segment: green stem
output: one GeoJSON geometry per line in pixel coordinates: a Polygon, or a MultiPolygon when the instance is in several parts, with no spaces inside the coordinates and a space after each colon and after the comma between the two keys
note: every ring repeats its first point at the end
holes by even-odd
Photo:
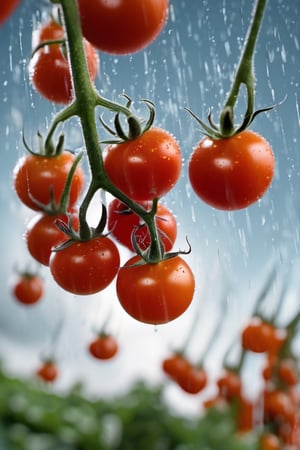
{"type": "Polygon", "coordinates": [[[250,120],[254,111],[254,95],[255,79],[253,67],[253,58],[256,44],[267,0],[256,0],[254,8],[251,22],[245,41],[245,43],[241,58],[236,71],[235,78],[220,116],[220,130],[222,135],[229,136],[234,133],[233,114],[234,106],[237,100],[241,84],[245,84],[247,91],[247,109],[244,118],[250,120]]]}

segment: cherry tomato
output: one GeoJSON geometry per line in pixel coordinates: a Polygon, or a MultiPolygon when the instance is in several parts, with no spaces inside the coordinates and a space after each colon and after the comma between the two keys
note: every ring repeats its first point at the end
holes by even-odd
{"type": "MultiPolygon", "coordinates": [[[[14,169],[14,188],[20,200],[27,206],[32,209],[37,211],[42,209],[34,200],[46,206],[50,201],[50,195],[52,190],[55,203],[59,204],[65,185],[67,178],[69,172],[75,159],[74,155],[66,151],[56,156],[48,157],[30,154],[19,159],[14,169]]],[[[77,165],[71,184],[69,199],[69,206],[74,205],[78,199],[82,191],[84,183],[84,174],[82,168],[77,165]]]]}
{"type": "Polygon", "coordinates": [[[114,357],[117,353],[119,349],[118,343],[114,337],[112,336],[106,335],[102,335],[104,336],[100,336],[89,344],[89,351],[92,356],[97,359],[104,360],[110,359],[114,357]]]}
{"type": "Polygon", "coordinates": [[[174,353],[175,354],[163,360],[162,365],[162,369],[165,374],[170,378],[176,381],[180,380],[190,368],[190,364],[189,362],[183,355],[174,353]]]}
{"type": "Polygon", "coordinates": [[[258,353],[263,353],[268,351],[272,349],[275,337],[276,332],[272,324],[269,324],[260,320],[261,319],[253,318],[247,326],[243,329],[241,337],[242,343],[244,349],[258,353]]]}
{"type": "Polygon", "coordinates": [[[58,251],[52,252],[50,259],[50,270],[55,281],[65,290],[74,294],[83,295],[93,294],[106,288],[114,279],[118,271],[120,263],[120,258],[118,250],[116,246],[110,238],[101,236],[87,241],[75,241],[70,245],[58,251]]]}
{"type": "Polygon", "coordinates": [[[104,162],[105,169],[110,180],[122,191],[129,197],[137,201],[143,201],[152,200],[157,197],[161,197],[170,191],[176,183],[180,175],[181,167],[181,154],[180,149],[176,141],[168,132],[158,128],[152,128],[147,131],[135,139],[123,142],[119,144],[114,144],[107,147],[104,162]]]}
{"type": "Polygon", "coordinates": [[[185,312],[192,300],[194,292],[195,284],[193,273],[187,264],[181,257],[177,256],[167,259],[155,264],[147,263],[142,263],[140,256],[133,256],[120,270],[117,277],[116,289],[120,303],[126,312],[138,321],[151,324],[161,324],[169,322],[175,319],[185,312]]]}
{"type": "Polygon", "coordinates": [[[267,420],[271,420],[293,422],[296,412],[296,407],[292,398],[288,391],[285,391],[277,389],[273,389],[264,391],[264,408],[265,416],[267,420]]]}
{"type": "Polygon", "coordinates": [[[67,213],[54,215],[42,214],[35,215],[28,224],[26,229],[25,238],[29,252],[34,259],[43,265],[48,266],[52,249],[69,239],[65,233],[64,233],[56,226],[55,222],[58,218],[67,224],[69,220],[72,227],[75,231],[78,231],[79,225],[79,220],[78,211],[74,208],[67,213]]]}
{"type": "Polygon", "coordinates": [[[278,370],[278,376],[281,382],[282,382],[289,386],[294,386],[298,384],[300,380],[300,373],[297,367],[297,366],[296,362],[292,359],[284,359],[280,362],[278,370]]]}
{"type": "Polygon", "coordinates": [[[234,210],[244,208],[259,200],[271,184],[274,174],[274,167],[275,163],[272,149],[264,138],[250,130],[246,130],[232,137],[218,140],[206,137],[195,147],[189,162],[189,179],[195,193],[206,203],[216,208],[224,210],[234,210]]]}
{"type": "Polygon", "coordinates": [[[20,4],[21,0],[4,0],[0,2],[0,25],[4,23],[13,13],[18,6],[20,4]]]}
{"type": "Polygon", "coordinates": [[[240,376],[232,371],[228,370],[226,370],[222,376],[217,380],[217,384],[219,391],[220,396],[224,398],[229,401],[233,399],[234,398],[238,398],[241,394],[241,389],[242,385],[240,376]]]}
{"type": "Polygon", "coordinates": [[[178,381],[178,383],[182,390],[190,394],[197,394],[205,388],[207,384],[207,375],[205,370],[200,367],[191,366],[178,381]]]}
{"type": "Polygon", "coordinates": [[[278,437],[275,434],[266,432],[261,436],[259,444],[259,450],[280,450],[280,441],[278,437]]]}
{"type": "MultiPolygon", "coordinates": [[[[31,81],[35,89],[44,97],[52,102],[64,104],[70,103],[74,96],[70,67],[68,59],[61,45],[49,44],[37,51],[33,56],[29,65],[29,72],[31,81]]],[[[40,31],[40,35],[38,41],[40,43],[50,40],[63,39],[65,34],[63,27],[52,21],[43,25],[40,31]]],[[[91,80],[94,81],[96,77],[99,63],[97,52],[90,43],[84,40],[84,49],[91,80]]]]}
{"type": "MultiPolygon", "coordinates": [[[[139,216],[132,211],[123,203],[117,199],[115,199],[109,204],[108,211],[108,229],[118,242],[122,244],[132,251],[135,251],[132,242],[133,231],[137,242],[142,251],[149,247],[150,243],[150,238],[147,226],[140,218],[139,216]]],[[[158,204],[156,216],[156,223],[165,251],[171,250],[175,241],[177,234],[177,224],[175,218],[169,209],[165,206],[161,204],[158,204]]],[[[147,210],[147,203],[143,205],[147,210]]]]}
{"type": "Polygon", "coordinates": [[[81,19],[83,34],[87,40],[91,42],[95,47],[102,51],[114,54],[125,54],[139,51],[151,43],[159,34],[162,30],[167,19],[168,11],[168,0],[145,0],[141,1],[131,0],[113,0],[109,2],[105,0],[99,0],[91,2],[90,0],[79,0],[78,2],[81,19]]]}
{"type": "Polygon", "coordinates": [[[29,305],[37,303],[42,297],[44,292],[44,283],[39,276],[28,273],[23,273],[13,287],[13,293],[17,301],[25,305],[29,305]]]}
{"type": "Polygon", "coordinates": [[[52,361],[45,361],[41,366],[36,372],[36,376],[42,380],[49,383],[53,382],[57,379],[58,375],[58,370],[56,364],[52,361]]]}

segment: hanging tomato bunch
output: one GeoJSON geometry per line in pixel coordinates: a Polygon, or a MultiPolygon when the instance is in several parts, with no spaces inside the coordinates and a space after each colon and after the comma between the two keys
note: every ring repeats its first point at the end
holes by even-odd
{"type": "MultiPolygon", "coordinates": [[[[195,283],[192,271],[184,259],[185,252],[173,250],[177,231],[176,219],[162,202],[164,196],[175,188],[182,172],[182,156],[177,140],[167,131],[155,126],[155,105],[148,99],[142,101],[148,113],[146,120],[136,117],[132,110],[132,100],[123,93],[124,103],[116,103],[101,96],[94,84],[99,64],[98,50],[116,54],[125,54],[140,51],[158,37],[168,19],[168,0],[148,0],[138,5],[133,1],[120,1],[113,7],[103,2],[97,2],[93,6],[84,1],[52,1],[57,7],[56,14],[41,24],[34,32],[32,57],[29,66],[29,75],[33,88],[47,100],[67,105],[53,118],[45,138],[38,134],[39,149],[30,149],[24,138],[24,143],[29,153],[18,161],[14,170],[14,188],[21,202],[38,213],[27,226],[25,237],[29,252],[34,259],[49,268],[54,280],[65,290],[76,295],[87,295],[99,292],[116,280],[116,294],[125,311],[139,321],[154,324],[166,323],[179,317],[189,306],[194,295],[195,283]],[[75,155],[64,148],[64,134],[57,135],[58,126],[74,116],[79,117],[91,177],[86,181],[79,161],[84,155],[75,155]],[[97,191],[104,191],[114,197],[109,205],[100,205],[100,218],[97,227],[90,226],[86,217],[89,206],[97,191]],[[103,145],[95,114],[101,108],[115,113],[113,127],[108,126],[101,117],[100,126],[113,137],[103,145]],[[119,242],[131,250],[134,255],[120,268],[119,242]]],[[[220,126],[215,126],[210,113],[207,126],[193,112],[189,111],[200,124],[206,136],[192,152],[188,167],[189,179],[196,194],[208,204],[221,209],[237,209],[246,207],[261,198],[271,183],[274,172],[274,155],[268,143],[261,137],[246,129],[260,111],[254,111],[252,62],[255,43],[260,23],[265,2],[259,1],[248,38],[252,46],[246,45],[230,94],[220,115],[220,126]],[[247,86],[248,102],[243,124],[236,126],[234,122],[234,107],[241,83],[247,86]]]]}

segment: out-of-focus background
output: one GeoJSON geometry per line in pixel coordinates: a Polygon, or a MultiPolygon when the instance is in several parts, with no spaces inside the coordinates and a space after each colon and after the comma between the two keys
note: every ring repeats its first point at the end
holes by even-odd
{"type": "MultiPolygon", "coordinates": [[[[126,391],[134,381],[142,379],[153,385],[164,380],[161,368],[161,359],[184,343],[194,317],[198,313],[198,324],[188,350],[193,360],[200,358],[218,317],[222,301],[226,304],[221,336],[207,359],[207,367],[216,374],[227,347],[251,312],[252,305],[274,263],[278,265],[280,274],[272,289],[268,305],[276,301],[282,278],[289,280],[282,320],[299,306],[299,223],[300,201],[299,114],[300,24],[299,3],[295,0],[271,0],[267,6],[255,56],[256,108],[279,104],[275,109],[256,118],[251,128],[262,134],[272,145],[276,159],[276,174],[272,186],[261,201],[247,209],[235,212],[217,211],[201,202],[191,190],[187,182],[187,161],[193,148],[201,137],[198,125],[183,108],[188,107],[204,120],[210,108],[216,118],[226,98],[247,30],[253,5],[249,0],[170,0],[170,10],[168,22],[159,38],[144,51],[128,56],[117,57],[100,53],[100,68],[96,84],[103,96],[116,99],[124,91],[133,99],[135,108],[143,114],[139,101],[146,98],[156,103],[156,123],[172,132],[180,143],[185,164],[179,184],[164,200],[178,219],[179,231],[175,247],[185,249],[187,235],[193,252],[186,257],[196,275],[196,290],[193,304],[185,315],[169,324],[157,327],[140,324],[127,316],[120,308],[112,287],[90,298],[76,297],[64,292],[54,284],[46,268],[39,268],[46,284],[45,296],[39,304],[30,308],[21,307],[12,296],[11,288],[16,269],[22,269],[33,263],[28,254],[23,236],[26,224],[33,213],[20,204],[13,190],[12,172],[17,159],[26,152],[21,139],[22,130],[28,142],[32,144],[37,131],[45,132],[53,114],[60,109],[42,98],[33,90],[28,75],[32,32],[45,17],[48,5],[46,1],[26,0],[0,30],[0,137],[1,141],[0,186],[1,225],[0,246],[0,360],[8,373],[21,378],[30,379],[43,354],[54,350],[60,369],[60,376],[53,389],[62,393],[78,381],[83,381],[87,395],[109,397],[126,391]],[[91,358],[87,351],[89,340],[109,317],[108,329],[117,336],[121,349],[117,357],[109,363],[100,365],[91,358]]],[[[173,410],[193,414],[199,411],[199,400],[185,395],[174,386],[166,386],[166,397],[173,410]]],[[[82,146],[80,127],[75,119],[65,129],[67,147],[77,150],[82,146]]],[[[243,111],[244,105],[242,100],[237,106],[237,118],[243,111]]],[[[122,256],[123,263],[129,255],[124,249],[122,256]]]]}

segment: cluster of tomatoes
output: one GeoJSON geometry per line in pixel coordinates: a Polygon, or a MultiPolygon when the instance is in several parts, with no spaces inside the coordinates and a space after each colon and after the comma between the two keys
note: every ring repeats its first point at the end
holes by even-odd
{"type": "MultiPolygon", "coordinates": [[[[160,324],[175,319],[184,312],[192,301],[195,283],[191,269],[178,253],[168,255],[176,240],[177,224],[173,213],[159,200],[174,187],[180,176],[182,164],[182,156],[177,142],[171,134],[163,129],[151,126],[130,140],[106,146],[104,153],[103,176],[124,196],[139,207],[148,216],[154,213],[154,237],[144,219],[119,198],[114,198],[108,206],[108,217],[104,215],[98,228],[89,230],[90,235],[83,238],[79,206],[85,187],[85,176],[75,155],[64,149],[61,140],[56,147],[42,142],[38,152],[31,152],[17,162],[14,171],[14,188],[21,202],[37,213],[26,226],[25,239],[30,254],[38,263],[49,267],[54,280],[65,290],[76,295],[88,295],[97,293],[107,287],[116,279],[116,291],[121,305],[132,317],[145,323],[160,324]],[[125,245],[133,253],[139,252],[120,268],[120,253],[117,244],[125,245]],[[149,250],[154,239],[158,254],[155,259],[143,257],[149,250]]],[[[113,49],[106,47],[98,33],[103,31],[97,22],[97,30],[91,35],[92,27],[88,27],[87,38],[82,37],[84,51],[91,82],[95,81],[98,65],[98,50],[126,53],[141,49],[156,37],[164,25],[167,16],[168,2],[164,0],[158,2],[148,1],[141,8],[132,3],[135,15],[129,14],[130,5],[121,1],[119,8],[105,8],[104,4],[97,4],[96,11],[83,1],[77,2],[84,36],[87,22],[99,16],[107,24],[111,19],[117,24],[117,18],[126,11],[126,17],[122,16],[122,23],[128,26],[131,20],[137,21],[147,12],[147,26],[126,34],[127,44],[123,33],[113,49]],[[144,34],[144,39],[138,37],[139,32],[144,34]],[[133,47],[134,31],[136,43],[133,47]],[[104,16],[112,13],[112,17],[104,16]]],[[[70,104],[74,99],[71,68],[67,52],[66,34],[63,25],[52,18],[34,32],[34,51],[29,67],[30,80],[37,92],[52,102],[70,104]]]]}
{"type": "MultiPolygon", "coordinates": [[[[204,401],[204,408],[217,407],[227,407],[232,408],[236,418],[237,433],[246,433],[257,429],[260,434],[259,450],[297,450],[300,445],[300,400],[298,388],[300,379],[300,375],[297,357],[293,351],[293,340],[296,327],[299,320],[299,314],[284,328],[277,328],[273,322],[269,322],[259,317],[253,317],[241,331],[240,340],[242,351],[239,365],[224,367],[223,372],[215,381],[217,392],[213,398],[204,401]],[[242,365],[245,357],[249,352],[253,354],[265,354],[265,362],[261,372],[261,393],[256,399],[250,399],[245,396],[243,388],[243,378],[241,374],[242,365]]],[[[173,381],[184,391],[190,394],[198,394],[208,386],[209,377],[203,365],[194,366],[190,362],[183,352],[178,352],[163,360],[162,369],[166,376],[173,381]]]]}

